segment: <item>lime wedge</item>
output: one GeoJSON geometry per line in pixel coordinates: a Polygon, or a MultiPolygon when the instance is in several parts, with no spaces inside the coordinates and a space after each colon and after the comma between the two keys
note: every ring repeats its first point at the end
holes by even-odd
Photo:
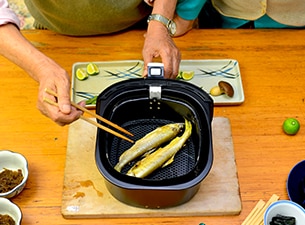
{"type": "Polygon", "coordinates": [[[194,71],[179,71],[178,75],[177,75],[176,79],[191,80],[194,76],[194,71]]]}
{"type": "Polygon", "coordinates": [[[182,71],[181,74],[182,79],[185,80],[191,80],[194,76],[194,71],[182,71]]]}
{"type": "Polygon", "coordinates": [[[99,74],[99,69],[97,65],[91,62],[91,63],[88,64],[86,68],[87,73],[90,75],[95,75],[99,74]]]}
{"type": "Polygon", "coordinates": [[[79,67],[76,71],[76,77],[77,79],[82,81],[83,80],[87,79],[88,77],[88,75],[84,69],[80,68],[79,67]]]}

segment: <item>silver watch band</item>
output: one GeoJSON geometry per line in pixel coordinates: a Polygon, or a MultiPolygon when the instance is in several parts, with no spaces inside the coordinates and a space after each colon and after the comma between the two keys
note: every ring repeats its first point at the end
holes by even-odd
{"type": "Polygon", "coordinates": [[[175,34],[176,30],[176,25],[174,21],[163,16],[159,14],[152,14],[148,17],[147,21],[148,23],[152,20],[158,21],[165,25],[165,26],[168,30],[170,34],[171,35],[173,36],[175,34]]]}

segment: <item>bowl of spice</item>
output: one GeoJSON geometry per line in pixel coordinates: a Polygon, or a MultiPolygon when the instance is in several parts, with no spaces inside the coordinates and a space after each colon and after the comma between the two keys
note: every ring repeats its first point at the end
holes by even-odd
{"type": "Polygon", "coordinates": [[[22,213],[19,207],[8,199],[0,197],[0,224],[11,225],[17,225],[21,224],[22,217],[22,213]]]}
{"type": "Polygon", "coordinates": [[[305,210],[298,204],[292,201],[288,200],[280,200],[273,203],[269,206],[265,212],[264,217],[264,225],[301,225],[305,224],[305,210]]]}
{"type": "Polygon", "coordinates": [[[19,153],[14,152],[7,150],[0,150],[0,197],[9,198],[11,198],[19,194],[24,188],[26,184],[28,177],[28,165],[27,161],[25,157],[19,153]]]}

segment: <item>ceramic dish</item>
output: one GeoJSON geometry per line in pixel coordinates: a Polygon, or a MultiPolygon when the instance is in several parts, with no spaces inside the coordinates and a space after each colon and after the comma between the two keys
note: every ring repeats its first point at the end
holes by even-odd
{"type": "Polygon", "coordinates": [[[7,215],[9,216],[14,220],[16,225],[22,224],[21,223],[22,217],[22,213],[19,207],[15,204],[9,200],[5,198],[0,197],[0,215],[5,216],[3,215],[7,215]]]}
{"type": "MultiPolygon", "coordinates": [[[[218,82],[222,80],[230,83],[235,91],[234,96],[231,98],[225,95],[217,96],[216,97],[212,96],[215,105],[238,105],[244,103],[244,94],[241,76],[238,61],[231,59],[223,59],[219,60],[182,60],[180,66],[180,71],[194,71],[195,75],[189,82],[198,86],[208,93],[212,87],[217,86],[218,82]]],[[[140,78],[142,75],[144,65],[143,61],[137,60],[133,60],[129,61],[115,61],[93,62],[98,66],[100,73],[82,81],[78,80],[75,75],[78,68],[82,68],[85,69],[89,62],[79,62],[74,64],[72,68],[72,101],[77,102],[94,98],[109,86],[120,81],[135,78],[140,78]]],[[[95,103],[90,103],[86,106],[89,108],[95,108],[95,103]]]]}
{"type": "Polygon", "coordinates": [[[6,150],[0,150],[0,172],[1,172],[6,169],[14,171],[16,171],[20,168],[23,176],[23,179],[21,183],[9,191],[8,192],[0,193],[0,197],[9,198],[11,198],[19,194],[24,188],[26,184],[28,177],[28,165],[27,161],[24,156],[18,153],[6,150]]]}
{"type": "Polygon", "coordinates": [[[287,216],[294,217],[296,220],[296,225],[301,225],[305,224],[305,210],[299,205],[298,204],[291,201],[285,200],[280,200],[271,204],[267,209],[264,215],[264,225],[269,225],[272,220],[272,218],[278,215],[279,214],[283,216],[287,216]]]}
{"type": "Polygon", "coordinates": [[[290,200],[299,204],[304,208],[305,208],[305,160],[303,160],[295,165],[290,172],[288,176],[287,183],[286,188],[287,186],[288,197],[289,195],[290,200]]]}

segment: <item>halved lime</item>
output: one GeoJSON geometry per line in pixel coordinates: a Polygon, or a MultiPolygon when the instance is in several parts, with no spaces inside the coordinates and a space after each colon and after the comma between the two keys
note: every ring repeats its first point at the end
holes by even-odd
{"type": "Polygon", "coordinates": [[[294,118],[289,118],[285,120],[282,126],[283,129],[286,134],[290,135],[294,135],[298,132],[300,128],[300,124],[298,120],[294,118]]]}
{"type": "Polygon", "coordinates": [[[78,68],[76,71],[76,77],[77,79],[82,81],[83,80],[87,79],[88,77],[88,75],[86,71],[84,70],[86,69],[78,68]]]}
{"type": "Polygon", "coordinates": [[[95,75],[99,74],[99,70],[98,66],[94,63],[92,63],[92,62],[88,64],[86,68],[88,74],[91,75],[95,75]]]}
{"type": "Polygon", "coordinates": [[[180,79],[187,80],[191,80],[194,76],[194,71],[180,71],[179,74],[180,79]]]}

